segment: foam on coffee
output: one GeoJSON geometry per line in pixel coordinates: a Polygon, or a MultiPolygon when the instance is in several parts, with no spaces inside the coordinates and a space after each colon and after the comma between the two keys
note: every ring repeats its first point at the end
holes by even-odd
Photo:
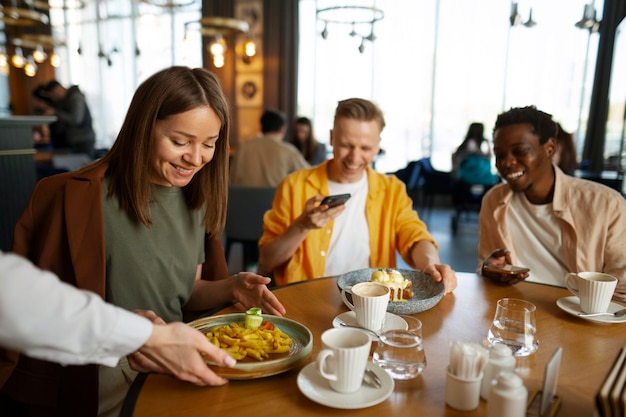
{"type": "Polygon", "coordinates": [[[352,287],[352,292],[360,296],[369,297],[375,297],[384,295],[389,293],[389,288],[383,285],[377,283],[369,282],[364,282],[352,287]]]}

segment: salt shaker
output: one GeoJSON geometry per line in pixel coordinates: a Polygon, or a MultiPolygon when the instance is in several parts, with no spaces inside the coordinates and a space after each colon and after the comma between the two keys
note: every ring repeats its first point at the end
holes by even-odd
{"type": "Polygon", "coordinates": [[[490,395],[487,405],[487,417],[526,417],[526,406],[528,393],[520,377],[509,371],[505,371],[500,373],[496,380],[496,384],[491,387],[490,395]]]}
{"type": "Polygon", "coordinates": [[[500,372],[507,371],[513,372],[515,368],[515,359],[510,348],[502,344],[495,344],[490,350],[489,359],[485,367],[481,388],[480,395],[483,399],[488,400],[492,384],[500,372]]]}

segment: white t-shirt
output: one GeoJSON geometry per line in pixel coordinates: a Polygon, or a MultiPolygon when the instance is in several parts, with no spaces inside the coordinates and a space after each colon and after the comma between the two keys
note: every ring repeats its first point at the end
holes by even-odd
{"type": "Polygon", "coordinates": [[[535,205],[529,202],[523,193],[515,193],[510,204],[507,219],[513,243],[512,251],[517,259],[512,260],[520,266],[530,267],[530,274],[526,281],[541,283],[564,287],[564,276],[569,272],[567,267],[563,250],[561,231],[558,225],[560,221],[554,214],[552,204],[535,205]]]}
{"type": "Polygon", "coordinates": [[[368,192],[367,177],[365,173],[359,181],[352,183],[340,183],[329,181],[329,189],[330,195],[350,193],[352,197],[346,202],[345,209],[339,216],[335,218],[325,268],[325,276],[334,276],[358,269],[369,268],[370,261],[369,231],[365,211],[368,192]]]}

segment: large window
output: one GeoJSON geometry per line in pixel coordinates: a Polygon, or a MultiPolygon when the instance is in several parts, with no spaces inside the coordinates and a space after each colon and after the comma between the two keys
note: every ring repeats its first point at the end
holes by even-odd
{"type": "MultiPolygon", "coordinates": [[[[334,109],[338,100],[356,96],[371,99],[379,104],[385,113],[387,123],[381,145],[385,152],[377,161],[377,170],[389,172],[404,167],[408,161],[431,155],[437,168],[450,169],[450,155],[462,140],[470,123],[483,122],[490,133],[497,114],[508,108],[533,104],[554,116],[566,130],[575,132],[578,149],[582,150],[595,63],[598,35],[576,27],[587,0],[519,1],[520,25],[510,26],[511,3],[500,0],[437,0],[353,1],[348,4],[379,7],[384,13],[384,18],[375,24],[376,41],[366,43],[363,53],[359,53],[360,38],[349,36],[351,25],[329,24],[327,40],[320,36],[323,26],[316,18],[316,10],[339,4],[331,0],[300,0],[299,114],[313,118],[318,139],[327,142],[334,109]],[[529,27],[522,24],[528,20],[531,6],[535,26],[529,27]]],[[[601,20],[601,8],[597,17],[601,20]]]]}
{"type": "Polygon", "coordinates": [[[111,146],[121,126],[131,99],[138,85],[156,71],[175,64],[197,67],[201,65],[201,35],[198,31],[184,35],[185,22],[198,20],[201,14],[199,2],[191,3],[189,7],[175,8],[161,7],[133,1],[85,2],[85,8],[68,10],[56,9],[51,10],[51,18],[56,35],[68,41],[67,47],[59,50],[63,54],[62,65],[57,71],[57,76],[61,82],[67,85],[77,84],[86,95],[93,117],[98,147],[107,148],[111,146]]]}

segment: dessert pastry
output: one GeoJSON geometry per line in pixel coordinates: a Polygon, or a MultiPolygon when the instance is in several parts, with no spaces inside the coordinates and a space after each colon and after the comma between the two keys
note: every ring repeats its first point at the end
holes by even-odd
{"type": "Polygon", "coordinates": [[[412,283],[410,280],[406,280],[400,272],[392,269],[378,269],[372,273],[370,281],[379,282],[390,288],[390,301],[395,302],[400,302],[409,300],[413,295],[411,288],[412,283]]]}

